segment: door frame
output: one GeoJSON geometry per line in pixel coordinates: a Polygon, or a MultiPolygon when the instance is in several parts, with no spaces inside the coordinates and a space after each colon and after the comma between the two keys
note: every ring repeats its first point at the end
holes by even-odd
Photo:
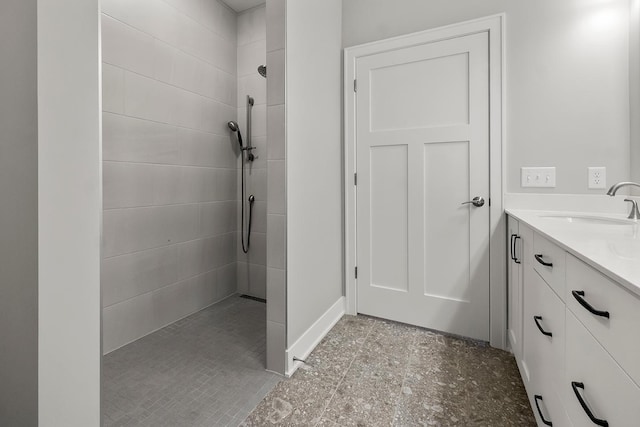
{"type": "Polygon", "coordinates": [[[344,49],[344,173],[344,186],[345,278],[346,314],[357,315],[357,290],[355,274],[356,262],[356,197],[354,180],[356,157],[355,95],[354,84],[356,73],[356,62],[358,58],[397,49],[484,32],[489,34],[489,131],[490,233],[489,252],[490,266],[490,346],[507,350],[507,312],[505,223],[503,200],[505,185],[505,122],[505,68],[504,37],[505,13],[486,17],[410,34],[350,47],[344,49]]]}

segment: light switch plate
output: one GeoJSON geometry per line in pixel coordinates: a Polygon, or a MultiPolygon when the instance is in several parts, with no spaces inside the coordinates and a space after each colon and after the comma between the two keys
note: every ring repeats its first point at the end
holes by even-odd
{"type": "Polygon", "coordinates": [[[606,167],[588,167],[588,189],[606,189],[606,167]]]}
{"type": "Polygon", "coordinates": [[[556,167],[521,167],[521,187],[530,187],[547,188],[556,186],[556,167]]]}

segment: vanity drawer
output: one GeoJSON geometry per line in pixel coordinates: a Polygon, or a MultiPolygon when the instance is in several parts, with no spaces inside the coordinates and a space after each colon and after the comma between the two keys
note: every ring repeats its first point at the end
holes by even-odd
{"type": "Polygon", "coordinates": [[[571,422],[576,426],[593,426],[597,425],[588,417],[587,410],[597,419],[606,420],[611,427],[638,427],[640,418],[640,389],[617,364],[571,312],[567,310],[566,321],[567,328],[566,343],[566,368],[565,383],[562,388],[564,405],[571,422]],[[586,410],[582,405],[579,399],[583,400],[586,410]]]}
{"type": "Polygon", "coordinates": [[[615,282],[568,253],[566,270],[567,288],[566,305],[638,385],[640,383],[640,317],[640,298],[632,294],[615,282]]]}
{"type": "Polygon", "coordinates": [[[539,234],[535,233],[533,241],[533,259],[530,261],[534,268],[556,293],[563,300],[565,293],[564,289],[565,279],[565,251],[554,243],[539,234]]]}
{"type": "Polygon", "coordinates": [[[524,346],[523,359],[532,380],[547,384],[560,384],[564,367],[565,335],[565,306],[561,299],[557,296],[537,273],[533,272],[529,281],[525,284],[524,295],[524,314],[523,318],[524,332],[524,346]]]}
{"type": "Polygon", "coordinates": [[[538,426],[549,425],[550,422],[553,427],[573,427],[563,406],[562,400],[558,394],[559,390],[554,388],[548,387],[542,389],[534,387],[531,387],[529,398],[531,406],[533,410],[535,419],[538,426]]]}

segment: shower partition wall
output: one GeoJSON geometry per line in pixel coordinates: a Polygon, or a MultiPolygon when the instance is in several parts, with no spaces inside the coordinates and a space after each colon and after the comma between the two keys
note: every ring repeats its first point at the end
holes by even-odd
{"type": "MultiPolygon", "coordinates": [[[[176,0],[135,2],[102,0],[103,99],[103,186],[104,198],[102,267],[103,323],[103,348],[106,353],[235,293],[237,288],[238,204],[238,144],[229,137],[228,121],[237,118],[237,58],[236,13],[218,1],[188,2],[176,0]]],[[[259,252],[260,238],[253,237],[252,246],[259,252]]],[[[261,135],[256,125],[254,135],[261,135]]]]}
{"type": "MultiPolygon", "coordinates": [[[[238,293],[266,299],[266,220],[267,204],[266,99],[266,80],[258,73],[257,68],[266,61],[266,15],[265,4],[238,14],[237,53],[238,88],[237,93],[237,119],[244,135],[251,137],[251,145],[256,148],[252,151],[255,160],[245,162],[246,174],[246,196],[244,201],[248,207],[247,197],[252,194],[255,198],[252,215],[251,244],[247,254],[243,253],[240,243],[237,251],[238,261],[237,265],[238,293]],[[251,129],[247,129],[247,111],[251,107],[251,129]],[[253,107],[249,106],[247,100],[248,95],[253,99],[253,107]]],[[[238,236],[236,240],[240,242],[242,221],[238,217],[238,236]]],[[[241,176],[238,174],[238,200],[241,199],[241,176]]],[[[238,173],[241,174],[241,165],[238,163],[238,173]]],[[[242,210],[238,205],[238,214],[242,210]]]]}

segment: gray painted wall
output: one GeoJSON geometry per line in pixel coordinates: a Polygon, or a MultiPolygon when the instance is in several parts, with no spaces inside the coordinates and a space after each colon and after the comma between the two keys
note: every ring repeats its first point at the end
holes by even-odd
{"type": "Polygon", "coordinates": [[[101,200],[100,135],[100,97],[99,0],[37,0],[38,98],[38,416],[40,426],[95,427],[100,426],[100,222],[101,200]]]}
{"type": "Polygon", "coordinates": [[[506,179],[508,192],[583,193],[602,194],[603,190],[587,190],[587,166],[606,166],[608,184],[629,178],[629,146],[628,0],[597,1],[571,0],[510,1],[506,0],[459,0],[454,2],[445,0],[349,0],[343,2],[343,46],[346,47],[499,13],[506,13],[506,146],[507,160],[506,179]],[[557,187],[553,189],[524,189],[520,187],[520,170],[521,166],[555,166],[557,170],[557,187]]]}
{"type": "Polygon", "coordinates": [[[287,260],[287,344],[290,348],[342,295],[343,272],[342,231],[342,155],[341,132],[341,2],[337,0],[326,1],[296,0],[287,2],[286,19],[286,139],[287,260]]]}
{"type": "Polygon", "coordinates": [[[0,426],[36,426],[38,421],[38,358],[38,271],[38,203],[37,166],[38,162],[37,117],[37,99],[36,0],[3,0],[0,4],[0,55],[2,62],[0,69],[0,166],[0,198],[2,205],[0,212],[0,344],[0,426]]]}
{"type": "MultiPolygon", "coordinates": [[[[629,54],[630,68],[630,113],[631,121],[630,125],[631,129],[631,154],[630,158],[631,176],[631,180],[635,182],[640,182],[640,0],[631,0],[630,5],[631,16],[630,17],[630,37],[629,44],[630,50],[629,54]]],[[[640,189],[634,189],[632,194],[640,195],[640,189]]]]}

